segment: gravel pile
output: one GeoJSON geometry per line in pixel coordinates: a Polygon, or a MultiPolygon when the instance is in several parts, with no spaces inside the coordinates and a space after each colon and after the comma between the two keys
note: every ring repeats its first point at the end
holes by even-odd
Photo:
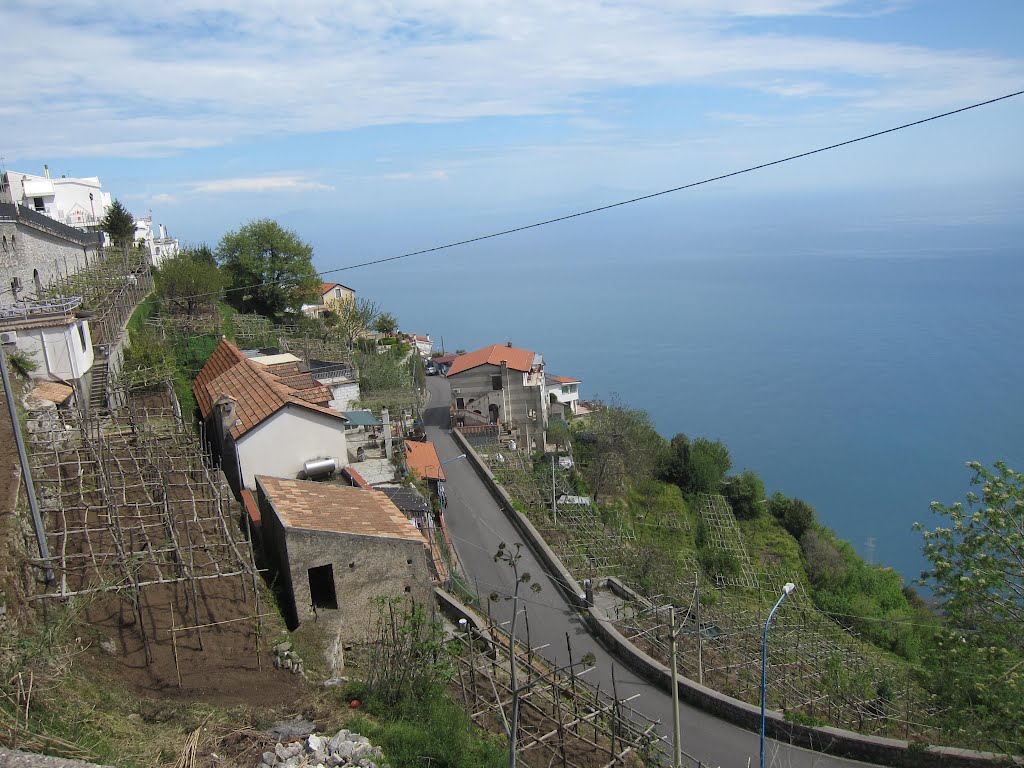
{"type": "Polygon", "coordinates": [[[357,766],[361,768],[388,768],[383,755],[379,748],[372,745],[367,738],[342,728],[335,736],[328,737],[312,734],[303,740],[286,744],[278,743],[273,751],[264,752],[256,768],[273,768],[278,766],[312,768],[332,768],[336,766],[357,766]]]}

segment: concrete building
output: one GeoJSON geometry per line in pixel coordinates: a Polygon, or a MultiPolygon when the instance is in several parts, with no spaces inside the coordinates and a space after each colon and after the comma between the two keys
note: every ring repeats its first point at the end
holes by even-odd
{"type": "Polygon", "coordinates": [[[333,468],[339,469],[347,464],[345,416],[325,406],[331,396],[329,391],[292,362],[262,364],[249,359],[234,345],[223,338],[193,383],[193,391],[206,427],[209,442],[236,494],[246,487],[252,489],[258,474],[289,478],[304,476],[307,462],[333,460],[333,468]]]}
{"type": "Polygon", "coordinates": [[[315,303],[302,305],[301,309],[303,313],[310,317],[318,317],[326,311],[336,311],[345,302],[355,300],[356,291],[346,285],[324,281],[320,286],[318,299],[315,303]]]}
{"type": "Polygon", "coordinates": [[[545,377],[543,357],[538,353],[512,347],[510,343],[505,346],[495,344],[457,357],[448,369],[447,377],[451,383],[451,408],[455,423],[465,425],[498,424],[504,428],[518,430],[525,447],[543,446],[548,414],[548,405],[545,399],[545,377]]]}
{"type": "Polygon", "coordinates": [[[76,311],[81,304],[80,298],[52,301],[21,301],[16,304],[0,307],[0,340],[8,353],[15,350],[28,356],[36,367],[30,374],[31,378],[60,382],[72,386],[81,398],[88,390],[88,375],[94,363],[94,353],[88,319],[76,315],[76,311]]]}
{"type": "Polygon", "coordinates": [[[348,486],[257,476],[256,495],[260,514],[264,558],[280,585],[281,606],[290,629],[312,619],[324,626],[324,636],[337,630],[344,641],[367,641],[375,636],[374,600],[381,598],[404,598],[430,606],[432,584],[429,571],[430,553],[425,537],[383,492],[348,486]]]}

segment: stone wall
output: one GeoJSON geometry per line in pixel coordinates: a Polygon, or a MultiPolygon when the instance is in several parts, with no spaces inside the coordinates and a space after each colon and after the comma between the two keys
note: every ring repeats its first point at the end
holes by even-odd
{"type": "Polygon", "coordinates": [[[99,255],[98,244],[83,233],[75,231],[75,235],[58,231],[59,222],[52,222],[53,228],[27,221],[22,213],[8,215],[6,206],[0,213],[0,291],[2,295],[1,303],[9,303],[14,299],[9,292],[12,280],[17,277],[21,280],[22,296],[35,295],[37,290],[35,279],[37,272],[40,285],[45,288],[57,275],[78,272],[99,255]]]}

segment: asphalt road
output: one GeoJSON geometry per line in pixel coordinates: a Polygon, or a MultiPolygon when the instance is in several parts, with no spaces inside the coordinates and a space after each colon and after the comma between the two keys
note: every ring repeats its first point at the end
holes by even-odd
{"type": "MultiPolygon", "coordinates": [[[[649,718],[658,722],[669,746],[672,732],[672,704],[670,696],[641,678],[617,661],[595,640],[527,546],[523,546],[519,572],[529,572],[534,582],[541,584],[540,593],[525,591],[525,605],[532,647],[546,646],[539,652],[556,665],[569,664],[568,638],[576,661],[589,652],[596,656],[595,669],[586,675],[587,682],[609,692],[612,688],[612,669],[620,700],[639,694],[629,705],[649,718]]],[[[512,595],[514,578],[508,564],[493,561],[500,542],[510,546],[522,540],[467,459],[445,465],[448,506],[445,512],[447,526],[459,559],[471,585],[483,599],[495,591],[502,596],[512,595]]],[[[759,736],[685,704],[681,706],[682,751],[706,765],[716,766],[757,766],[759,762],[759,736]]],[[[435,446],[442,463],[457,456],[461,452],[449,433],[450,387],[445,377],[427,377],[431,398],[423,416],[428,438],[435,446]]],[[[855,767],[864,764],[770,741],[766,749],[766,764],[780,768],[855,767]]],[[[502,600],[492,603],[492,614],[505,622],[511,618],[511,601],[502,600]]],[[[516,637],[526,640],[524,621],[521,613],[516,637]]]]}

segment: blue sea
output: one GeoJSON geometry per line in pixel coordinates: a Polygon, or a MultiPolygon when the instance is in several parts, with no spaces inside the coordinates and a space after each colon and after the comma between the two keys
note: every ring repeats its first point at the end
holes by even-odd
{"type": "MultiPolygon", "coordinates": [[[[786,213],[785,206],[728,215],[721,200],[682,213],[666,204],[542,229],[441,253],[334,276],[395,313],[405,330],[430,334],[449,351],[507,342],[543,353],[549,372],[581,378],[583,398],[619,399],[649,412],[661,434],[717,437],[729,445],[735,469],[756,469],[769,489],[808,500],[821,519],[870,559],[894,567],[910,581],[925,567],[915,521],[936,525],[928,502],[963,500],[971,476],[963,462],[1002,460],[1024,470],[1024,342],[1024,251],[1021,222],[1013,215],[994,222],[977,215],[957,217],[958,208],[931,219],[917,209],[886,217],[883,205],[869,211],[829,206],[806,213],[786,213]]],[[[393,236],[366,259],[424,245],[423,238],[393,236]]],[[[437,236],[437,241],[494,228],[497,222],[484,221],[437,236]]]]}

